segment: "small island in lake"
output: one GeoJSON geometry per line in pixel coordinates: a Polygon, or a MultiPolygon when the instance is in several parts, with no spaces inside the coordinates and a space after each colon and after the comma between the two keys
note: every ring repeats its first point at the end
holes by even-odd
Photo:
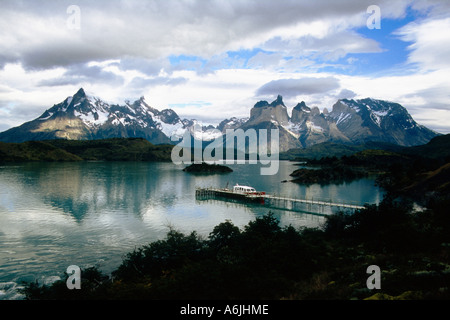
{"type": "Polygon", "coordinates": [[[318,169],[309,169],[303,168],[295,170],[295,171],[289,175],[295,178],[290,181],[294,182],[308,185],[317,183],[323,185],[333,183],[339,184],[344,182],[348,182],[354,180],[366,177],[368,175],[366,171],[360,170],[347,166],[337,165],[339,166],[334,166],[326,167],[318,169]]]}
{"type": "Polygon", "coordinates": [[[204,162],[200,164],[198,164],[194,163],[187,167],[183,169],[183,171],[191,173],[207,174],[226,173],[232,172],[234,171],[230,168],[226,166],[215,164],[208,164],[204,162]]]}

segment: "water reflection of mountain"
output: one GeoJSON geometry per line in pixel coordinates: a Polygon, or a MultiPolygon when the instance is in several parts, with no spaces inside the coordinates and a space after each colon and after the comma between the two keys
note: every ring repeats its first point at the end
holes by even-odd
{"type": "MultiPolygon", "coordinates": [[[[233,165],[233,172],[227,175],[192,176],[182,171],[183,166],[177,166],[169,162],[65,162],[63,163],[29,163],[7,170],[13,184],[19,187],[24,197],[31,196],[37,201],[58,211],[71,215],[77,223],[83,221],[88,215],[112,213],[138,217],[141,221],[156,218],[151,216],[159,215],[163,221],[181,215],[193,215],[200,220],[201,206],[195,203],[195,187],[220,187],[231,186],[236,183],[245,184],[249,182],[255,188],[272,194],[290,197],[359,204],[378,202],[382,194],[379,189],[373,186],[373,181],[360,180],[348,184],[323,186],[317,185],[305,186],[289,183],[280,183],[292,172],[293,164],[286,162],[280,163],[279,175],[269,176],[260,176],[258,166],[233,165]]],[[[221,205],[210,207],[210,214],[216,215],[221,205]]],[[[36,208],[40,205],[35,203],[36,208]]]]}
{"type": "Polygon", "coordinates": [[[172,184],[161,183],[166,179],[170,179],[170,170],[161,170],[160,166],[150,163],[96,162],[85,162],[83,163],[31,163],[24,165],[20,173],[21,181],[27,190],[41,198],[44,203],[71,215],[79,222],[89,213],[94,213],[118,211],[140,215],[148,202],[164,200],[165,205],[171,206],[178,200],[172,184]],[[168,176],[163,178],[162,175],[168,176]]]}

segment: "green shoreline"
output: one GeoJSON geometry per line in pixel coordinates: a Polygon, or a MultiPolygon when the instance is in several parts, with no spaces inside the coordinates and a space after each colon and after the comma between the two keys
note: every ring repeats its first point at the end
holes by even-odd
{"type": "Polygon", "coordinates": [[[114,139],[92,140],[56,140],[34,141],[19,143],[8,143],[0,142],[0,162],[7,163],[14,162],[37,161],[83,161],[87,160],[108,161],[170,161],[173,145],[154,145],[142,138],[112,138],[114,139]]]}

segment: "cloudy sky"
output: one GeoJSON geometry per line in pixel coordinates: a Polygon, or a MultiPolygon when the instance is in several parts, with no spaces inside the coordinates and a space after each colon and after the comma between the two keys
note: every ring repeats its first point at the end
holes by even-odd
{"type": "Polygon", "coordinates": [[[450,133],[450,1],[413,0],[314,0],[130,0],[124,1],[0,0],[0,132],[40,116],[45,110],[71,96],[81,87],[88,93],[99,97],[108,102],[122,104],[126,100],[133,101],[144,95],[149,104],[158,109],[172,108],[183,118],[195,118],[206,123],[216,124],[225,118],[249,116],[250,109],[259,100],[273,101],[279,93],[289,109],[304,100],[310,107],[329,108],[340,98],[374,98],[398,102],[405,106],[417,122],[442,133],[450,133]]]}

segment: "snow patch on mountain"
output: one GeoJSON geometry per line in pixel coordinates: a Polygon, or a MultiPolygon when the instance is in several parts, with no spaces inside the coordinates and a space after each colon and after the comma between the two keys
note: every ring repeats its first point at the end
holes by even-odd
{"type": "Polygon", "coordinates": [[[107,122],[109,118],[109,113],[103,110],[100,109],[86,113],[81,113],[76,110],[74,111],[74,115],[79,118],[87,125],[91,127],[99,126],[107,122]]]}
{"type": "Polygon", "coordinates": [[[383,118],[389,114],[389,110],[381,111],[373,111],[373,109],[370,116],[373,121],[380,127],[381,126],[382,118],[383,118]]]}
{"type": "Polygon", "coordinates": [[[383,117],[389,114],[390,108],[389,110],[381,111],[372,111],[373,113],[379,117],[383,117]]]}
{"type": "Polygon", "coordinates": [[[282,125],[282,126],[285,130],[297,139],[301,136],[300,135],[299,133],[301,129],[301,124],[291,122],[290,120],[287,125],[282,125]]]}
{"type": "Polygon", "coordinates": [[[40,116],[42,117],[38,118],[38,120],[42,121],[50,119],[53,115],[54,113],[52,112],[47,113],[49,114],[48,116],[44,117],[40,116]]]}
{"type": "Polygon", "coordinates": [[[183,123],[181,121],[174,124],[171,124],[163,122],[159,117],[155,116],[154,120],[157,124],[157,128],[163,132],[166,136],[174,140],[179,140],[183,136],[187,129],[185,128],[183,123]]]}
{"type": "Polygon", "coordinates": [[[339,123],[343,122],[348,119],[351,118],[351,114],[349,113],[344,113],[342,111],[338,118],[336,122],[336,125],[341,124],[339,123]]]}
{"type": "Polygon", "coordinates": [[[311,132],[318,133],[322,133],[324,130],[325,129],[320,126],[315,124],[311,121],[307,121],[306,124],[306,125],[311,132]]]}

